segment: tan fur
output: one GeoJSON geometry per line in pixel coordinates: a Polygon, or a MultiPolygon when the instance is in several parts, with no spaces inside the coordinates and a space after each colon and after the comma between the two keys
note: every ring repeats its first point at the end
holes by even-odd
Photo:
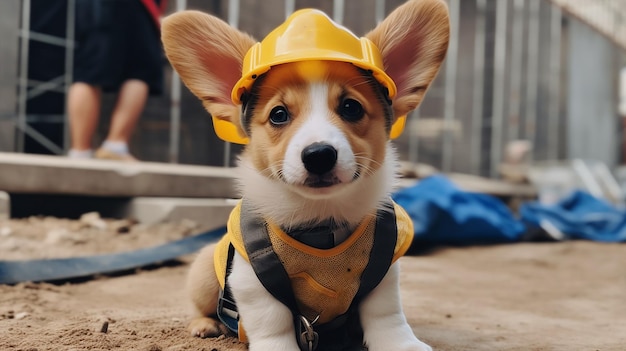
{"type": "MultiPolygon", "coordinates": [[[[218,18],[195,11],[186,11],[169,16],[163,21],[162,38],[167,57],[186,85],[202,102],[207,111],[214,117],[233,122],[244,133],[240,121],[240,107],[233,104],[230,98],[231,90],[241,74],[241,65],[246,52],[255,42],[251,37],[232,28],[218,18]]],[[[445,0],[412,0],[398,8],[377,27],[367,35],[381,50],[386,71],[397,84],[398,92],[392,104],[395,118],[407,114],[418,106],[437,73],[444,58],[449,37],[449,24],[445,0]]],[[[298,117],[312,107],[308,104],[304,77],[293,75],[290,80],[277,82],[275,78],[282,68],[278,65],[267,74],[250,128],[250,142],[242,156],[251,161],[254,168],[268,178],[279,177],[280,164],[290,139],[302,122],[298,117]],[[269,126],[268,115],[272,108],[278,104],[286,106],[294,118],[286,128],[278,130],[269,126]]],[[[377,104],[375,94],[363,78],[355,78],[355,69],[345,64],[328,67],[325,81],[330,84],[328,107],[333,112],[341,94],[347,94],[362,103],[367,116],[357,123],[347,123],[334,114],[331,119],[346,135],[365,176],[377,169],[383,163],[388,139],[382,107],[377,104]]],[[[204,337],[214,336],[225,332],[224,326],[212,318],[215,314],[219,288],[213,266],[213,246],[202,250],[190,269],[187,286],[199,316],[191,322],[189,329],[193,335],[204,337]]]]}
{"type": "MultiPolygon", "coordinates": [[[[273,75],[268,75],[259,88],[260,96],[257,105],[257,112],[251,124],[251,132],[252,138],[246,152],[251,158],[256,169],[264,171],[265,176],[277,179],[287,146],[293,135],[300,127],[303,121],[301,117],[308,115],[311,105],[305,83],[305,78],[297,74],[289,75],[289,81],[283,81],[286,69],[291,72],[292,68],[285,66],[279,66],[272,69],[273,75]],[[267,120],[271,110],[278,105],[286,106],[292,117],[292,122],[287,126],[278,130],[270,126],[267,120]]],[[[356,154],[361,156],[359,160],[364,171],[370,173],[376,170],[383,161],[387,139],[383,109],[376,103],[377,95],[353,65],[345,63],[332,63],[324,62],[325,70],[324,83],[331,85],[328,97],[328,107],[332,112],[337,109],[341,96],[352,97],[363,104],[367,116],[357,123],[344,122],[336,113],[331,117],[333,122],[343,130],[356,154]]]]}
{"type": "Polygon", "coordinates": [[[213,267],[215,245],[209,245],[202,249],[197,256],[190,268],[187,279],[186,286],[187,291],[197,312],[197,316],[190,322],[189,329],[192,335],[202,337],[212,337],[227,333],[227,328],[212,318],[207,318],[207,316],[214,316],[217,309],[217,304],[220,287],[213,267]]]}
{"type": "Polygon", "coordinates": [[[255,115],[250,125],[251,135],[255,136],[247,147],[245,152],[251,159],[256,169],[260,170],[263,174],[271,178],[278,178],[279,163],[292,135],[299,127],[304,120],[297,118],[311,108],[307,103],[305,97],[305,80],[298,75],[288,74],[289,80],[282,80],[285,68],[279,66],[272,69],[273,74],[267,76],[262,85],[255,115]],[[292,122],[288,127],[277,130],[270,126],[268,120],[271,109],[278,105],[284,105],[294,117],[292,122]]]}
{"type": "Polygon", "coordinates": [[[231,102],[230,91],[241,75],[241,66],[245,55],[248,50],[256,41],[251,37],[232,28],[228,24],[217,18],[197,11],[185,11],[168,16],[162,23],[162,39],[167,57],[185,84],[202,102],[207,111],[214,117],[232,122],[239,126],[239,108],[231,102]]]}
{"type": "Polygon", "coordinates": [[[394,99],[393,108],[396,117],[406,115],[419,106],[428,88],[437,74],[446,54],[449,38],[449,19],[447,6],[444,0],[430,0],[428,1],[410,1],[397,8],[378,26],[365,36],[376,44],[382,53],[386,72],[396,83],[398,90],[398,96],[394,99]]]}

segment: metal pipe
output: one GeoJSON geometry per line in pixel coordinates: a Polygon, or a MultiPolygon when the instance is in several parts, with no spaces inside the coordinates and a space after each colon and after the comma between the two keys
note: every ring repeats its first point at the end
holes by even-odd
{"type": "Polygon", "coordinates": [[[57,145],[49,139],[44,135],[35,129],[29,126],[26,121],[19,121],[18,128],[26,135],[30,137],[38,143],[57,155],[63,154],[64,150],[57,145]]]}
{"type": "Polygon", "coordinates": [[[75,39],[75,0],[67,0],[66,24],[65,63],[64,85],[65,101],[64,126],[63,131],[63,151],[67,152],[70,147],[69,112],[68,114],[67,98],[71,84],[73,83],[73,75],[75,39]]]}
{"type": "Polygon", "coordinates": [[[473,90],[472,107],[472,121],[471,125],[472,131],[472,136],[470,140],[470,161],[471,173],[478,175],[481,173],[482,153],[482,144],[483,114],[484,80],[485,51],[486,25],[486,0],[476,0],[477,11],[476,20],[476,26],[474,44],[473,90]]]}
{"type": "Polygon", "coordinates": [[[345,0],[333,0],[333,20],[339,24],[342,24],[344,19],[345,4],[345,0]]]}
{"type": "MultiPolygon", "coordinates": [[[[228,17],[228,21],[229,25],[235,28],[239,27],[240,7],[240,0],[229,0],[228,17]]],[[[225,167],[230,167],[231,160],[232,146],[230,142],[224,142],[223,165],[225,167]]]]}
{"type": "Polygon", "coordinates": [[[562,38],[561,33],[562,12],[558,7],[553,5],[551,9],[550,28],[550,61],[549,65],[550,69],[549,92],[548,120],[547,143],[547,159],[559,159],[559,154],[560,132],[559,128],[560,116],[560,110],[561,56],[561,42],[562,38]]]}
{"type": "MultiPolygon", "coordinates": [[[[65,74],[47,81],[37,81],[29,79],[27,85],[32,88],[28,91],[27,95],[27,100],[32,99],[45,93],[51,91],[58,91],[59,87],[63,86],[61,92],[66,93],[66,87],[63,85],[67,85],[67,78],[65,74]]],[[[70,71],[72,68],[70,65],[70,71]]],[[[70,84],[71,82],[71,76],[70,78],[70,84]]],[[[67,67],[67,61],[66,64],[67,67]]]]}
{"type": "Polygon", "coordinates": [[[295,0],[285,0],[285,16],[286,18],[292,14],[295,10],[295,0]]]}
{"type": "Polygon", "coordinates": [[[603,188],[610,194],[611,200],[615,203],[623,205],[624,197],[626,195],[623,191],[619,183],[613,175],[611,171],[607,165],[603,162],[598,162],[592,165],[592,169],[594,173],[599,180],[604,186],[603,188]]]}
{"type": "Polygon", "coordinates": [[[240,0],[229,0],[228,15],[228,22],[231,26],[236,28],[239,26],[240,4],[240,0]]]}
{"type": "Polygon", "coordinates": [[[531,0],[529,4],[527,58],[528,62],[526,83],[525,110],[525,139],[529,140],[534,145],[530,154],[531,160],[534,158],[536,133],[537,123],[537,109],[538,87],[539,61],[539,30],[540,22],[539,18],[540,4],[540,0],[531,0]]]}
{"type": "Polygon", "coordinates": [[[600,198],[605,198],[604,193],[601,186],[597,180],[594,176],[587,163],[581,159],[573,159],[571,162],[573,169],[583,184],[586,190],[594,196],[600,198]]]}
{"type": "MultiPolygon", "coordinates": [[[[172,75],[170,99],[170,134],[169,157],[169,162],[174,163],[179,163],[180,147],[180,137],[181,115],[181,108],[182,84],[178,73],[174,70],[172,70],[172,75]]],[[[187,0],[177,0],[176,5],[176,12],[186,10],[187,4],[187,0]]]]}
{"type": "Polygon", "coordinates": [[[460,23],[460,0],[449,0],[450,28],[451,33],[449,43],[447,56],[446,56],[444,118],[444,125],[442,137],[442,171],[449,172],[452,167],[454,140],[454,136],[451,132],[455,120],[456,96],[456,86],[458,62],[459,31],[460,23]]]}
{"type": "Polygon", "coordinates": [[[494,57],[494,72],[493,95],[493,108],[491,122],[491,165],[490,170],[492,178],[498,175],[498,167],[502,158],[502,143],[503,125],[504,103],[505,71],[506,60],[507,18],[508,16],[507,1],[496,1],[496,27],[494,57]]]}
{"type": "Polygon", "coordinates": [[[523,26],[525,10],[525,0],[514,0],[511,49],[510,89],[510,93],[508,119],[508,140],[516,140],[520,138],[521,108],[522,82],[522,72],[523,68],[522,64],[523,46],[523,26]]]}
{"type": "Polygon", "coordinates": [[[375,0],[375,20],[377,24],[381,22],[382,22],[385,17],[385,0],[375,0]]]}
{"type": "Polygon", "coordinates": [[[169,157],[169,163],[179,163],[180,143],[181,113],[181,97],[182,93],[180,77],[176,71],[172,69],[172,75],[170,99],[170,134],[169,157]]]}
{"type": "Polygon", "coordinates": [[[415,109],[409,116],[408,127],[409,127],[408,160],[413,164],[417,164],[419,161],[419,137],[417,132],[418,130],[419,121],[420,113],[419,109],[415,109]]]}
{"type": "MultiPolygon", "coordinates": [[[[29,40],[41,42],[47,44],[59,46],[64,47],[66,46],[66,37],[59,37],[52,35],[31,31],[23,28],[20,32],[20,36],[26,36],[29,40]]],[[[69,7],[69,0],[68,2],[68,9],[69,7]]],[[[70,25],[67,22],[66,25],[70,25]]]]}
{"type": "Polygon", "coordinates": [[[20,54],[19,79],[19,90],[17,112],[18,122],[17,120],[16,130],[18,134],[16,137],[16,151],[20,152],[24,152],[25,144],[24,126],[26,126],[27,101],[28,73],[29,34],[30,24],[30,15],[31,5],[30,0],[22,0],[21,32],[22,32],[20,43],[20,54]]]}

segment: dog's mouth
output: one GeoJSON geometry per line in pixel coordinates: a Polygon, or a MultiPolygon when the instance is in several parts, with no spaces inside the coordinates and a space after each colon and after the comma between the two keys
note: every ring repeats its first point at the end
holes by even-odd
{"type": "Polygon", "coordinates": [[[314,175],[315,176],[308,176],[303,185],[310,188],[328,188],[342,183],[338,178],[334,176],[326,177],[314,175]]]}
{"type": "Polygon", "coordinates": [[[356,171],[351,178],[345,179],[342,180],[335,172],[330,172],[323,175],[309,174],[301,185],[301,187],[307,188],[315,190],[330,190],[330,188],[337,187],[344,185],[350,184],[356,180],[360,177],[360,172],[356,171]]]}
{"type": "Polygon", "coordinates": [[[321,176],[317,175],[309,175],[304,182],[303,186],[311,188],[328,188],[336,185],[345,184],[351,183],[359,178],[359,172],[355,172],[352,178],[347,182],[341,180],[340,178],[333,174],[329,174],[321,176]]]}
{"type": "Polygon", "coordinates": [[[294,192],[306,198],[319,199],[338,196],[358,178],[360,177],[356,176],[348,181],[343,181],[338,177],[334,175],[323,176],[313,175],[308,175],[304,181],[298,182],[289,182],[284,177],[280,177],[281,181],[285,183],[294,192]]]}

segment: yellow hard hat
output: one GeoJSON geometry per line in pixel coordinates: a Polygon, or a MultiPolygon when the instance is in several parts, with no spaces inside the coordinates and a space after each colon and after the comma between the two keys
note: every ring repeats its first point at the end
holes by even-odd
{"type": "MultiPolygon", "coordinates": [[[[263,40],[250,48],[244,59],[242,67],[242,77],[235,85],[231,94],[232,101],[236,104],[242,104],[241,98],[244,93],[249,91],[257,78],[268,71],[274,66],[287,63],[307,61],[334,61],[351,63],[358,67],[372,72],[373,77],[388,90],[389,98],[393,98],[396,94],[396,86],[392,79],[385,73],[381,53],[372,41],[364,37],[359,38],[344,27],[337,24],[321,11],[312,9],[304,9],[295,12],[283,23],[266,36],[263,40]]],[[[214,125],[216,132],[221,139],[234,143],[245,144],[248,140],[239,134],[236,126],[231,123],[214,119],[214,125]]],[[[396,137],[400,135],[404,127],[405,115],[394,123],[390,137],[396,137]]]]}
{"type": "Polygon", "coordinates": [[[390,135],[390,139],[395,139],[399,137],[402,133],[405,127],[406,121],[407,116],[405,115],[398,117],[398,118],[393,124],[391,128],[390,135]]]}

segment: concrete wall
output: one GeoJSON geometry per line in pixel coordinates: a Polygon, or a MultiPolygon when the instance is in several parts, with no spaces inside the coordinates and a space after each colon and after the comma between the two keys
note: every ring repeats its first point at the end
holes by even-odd
{"type": "Polygon", "coordinates": [[[617,112],[615,68],[617,64],[616,60],[618,56],[615,47],[606,39],[595,32],[587,26],[576,20],[570,20],[569,25],[569,64],[568,68],[569,78],[567,89],[568,100],[567,107],[567,158],[582,158],[599,160],[604,162],[612,168],[618,162],[619,134],[617,112]]]}
{"type": "MultiPolygon", "coordinates": [[[[563,52],[561,56],[562,76],[567,79],[560,88],[560,96],[563,102],[559,115],[570,112],[566,120],[559,120],[560,129],[567,130],[568,137],[559,140],[563,145],[558,154],[563,157],[601,155],[606,158],[616,159],[616,151],[605,151],[619,142],[616,135],[610,135],[612,99],[615,93],[610,74],[615,74],[613,63],[597,61],[611,56],[614,50],[611,44],[588,28],[574,20],[568,20],[572,28],[563,27],[563,52]],[[589,89],[589,83],[595,79],[603,89],[589,89]],[[601,73],[591,72],[590,67],[606,67],[601,73]],[[582,136],[590,130],[594,130],[593,136],[582,136]],[[567,94],[577,94],[566,101],[567,94]],[[599,100],[591,102],[593,96],[598,96],[599,100]],[[606,55],[599,54],[597,50],[606,51],[606,55]],[[597,117],[584,119],[583,115],[597,117]]],[[[460,31],[453,144],[452,171],[467,172],[470,166],[473,122],[472,115],[474,80],[473,68],[476,3],[470,0],[461,2],[460,31]]],[[[183,87],[181,106],[182,113],[179,163],[223,165],[224,145],[214,134],[210,118],[196,97],[183,87]]],[[[131,145],[132,152],[142,160],[165,162],[169,161],[171,67],[163,60],[166,81],[164,95],[150,98],[131,145]]],[[[441,167],[445,71],[445,65],[420,108],[420,117],[425,123],[418,126],[419,161],[441,167]]],[[[0,40],[0,144],[0,150],[13,150],[13,130],[12,119],[2,119],[6,112],[15,113],[15,89],[17,38],[13,40],[0,40]]],[[[496,4],[501,4],[500,0],[487,0],[486,21],[487,34],[485,52],[482,140],[481,145],[481,173],[486,174],[488,170],[494,88],[494,41],[496,4]]],[[[539,64],[536,151],[536,160],[546,157],[544,150],[549,141],[546,131],[549,73],[549,25],[545,18],[550,6],[548,2],[541,2],[541,10],[538,66],[539,64]]],[[[240,0],[240,28],[257,38],[262,38],[285,18],[284,0],[240,0]]],[[[360,36],[375,26],[375,0],[351,0],[345,2],[344,24],[360,36]]],[[[510,102],[516,94],[523,98],[526,85],[523,81],[517,94],[509,85],[511,79],[507,76],[505,90],[503,143],[506,139],[506,129],[514,124],[523,125],[527,112],[523,105],[517,117],[510,110],[510,102]]],[[[20,0],[0,0],[0,36],[7,37],[18,24],[20,0]]],[[[226,20],[229,0],[188,0],[188,8],[211,13],[226,20]]],[[[115,95],[105,95],[102,110],[102,118],[94,144],[99,143],[107,133],[110,113],[115,102],[115,95]]],[[[313,7],[320,8],[333,16],[333,0],[296,0],[295,8],[313,7]]],[[[416,142],[405,132],[397,142],[403,159],[408,159],[408,147],[416,142]]],[[[507,33],[506,69],[511,68],[513,39],[511,33],[507,33]]],[[[523,51],[527,48],[528,5],[524,13],[523,51]]],[[[400,0],[387,0],[384,12],[388,13],[404,1],[400,0]]],[[[525,50],[521,61],[522,79],[525,80],[528,61],[525,50]]],[[[520,14],[513,13],[513,1],[509,0],[508,22],[520,14]]],[[[177,1],[169,0],[169,12],[173,11],[177,1]]],[[[241,148],[233,145],[233,158],[241,148]]]]}
{"type": "Polygon", "coordinates": [[[14,115],[16,111],[16,89],[18,62],[18,46],[17,35],[19,16],[14,15],[19,13],[20,4],[20,0],[5,0],[0,2],[0,32],[4,38],[0,42],[0,151],[12,151],[14,146],[14,115]],[[7,38],[15,38],[15,40],[7,40],[7,38]]]}

